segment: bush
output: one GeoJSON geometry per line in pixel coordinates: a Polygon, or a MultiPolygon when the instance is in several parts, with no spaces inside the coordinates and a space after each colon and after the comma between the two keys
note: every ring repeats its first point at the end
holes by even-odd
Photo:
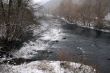
{"type": "Polygon", "coordinates": [[[34,15],[34,10],[32,6],[29,4],[31,3],[30,0],[0,0],[0,17],[3,17],[1,18],[0,19],[0,29],[1,27],[0,32],[0,42],[5,43],[3,44],[8,45],[9,43],[14,41],[14,43],[17,42],[22,42],[26,41],[29,36],[30,38],[30,34],[32,37],[32,33],[30,29],[33,24],[38,24],[37,20],[36,22],[36,17],[34,15]],[[31,33],[31,34],[29,33],[30,31],[31,33]]]}

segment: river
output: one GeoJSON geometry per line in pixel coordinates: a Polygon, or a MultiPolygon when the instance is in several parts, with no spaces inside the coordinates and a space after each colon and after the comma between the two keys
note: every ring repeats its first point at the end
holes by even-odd
{"type": "MultiPolygon", "coordinates": [[[[77,26],[73,24],[69,24],[64,21],[58,20],[60,19],[52,18],[48,18],[41,20],[42,27],[41,25],[37,30],[37,27],[34,31],[34,35],[35,37],[34,39],[29,41],[28,43],[24,43],[20,50],[17,50],[13,52],[11,52],[11,55],[14,57],[5,61],[5,62],[9,62],[11,65],[13,60],[16,61],[12,64],[14,64],[18,63],[19,64],[23,62],[30,62],[38,60],[47,60],[56,61],[54,60],[60,61],[58,60],[66,61],[70,61],[75,62],[82,63],[86,65],[90,65],[97,69],[98,72],[101,73],[109,73],[110,71],[110,56],[109,33],[106,33],[98,31],[91,29],[84,28],[77,26]],[[17,62],[21,62],[19,63],[17,62]]],[[[2,61],[5,59],[1,60],[2,61]]]]}

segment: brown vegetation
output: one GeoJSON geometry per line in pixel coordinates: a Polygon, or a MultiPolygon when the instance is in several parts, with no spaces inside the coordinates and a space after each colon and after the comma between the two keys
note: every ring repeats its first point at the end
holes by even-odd
{"type": "Polygon", "coordinates": [[[34,24],[36,24],[35,16],[34,15],[34,11],[31,5],[30,4],[30,0],[0,0],[0,18],[1,16],[0,21],[0,35],[1,35],[0,37],[3,41],[3,39],[8,41],[17,40],[22,40],[22,38],[26,33],[27,28],[31,25],[34,24]]]}
{"type": "Polygon", "coordinates": [[[21,43],[27,40],[28,40],[28,38],[32,37],[32,33],[31,30],[30,29],[33,24],[38,24],[37,19],[34,14],[34,10],[35,11],[32,4],[31,5],[31,0],[0,0],[0,43],[1,43],[10,49],[13,49],[11,48],[13,47],[9,48],[9,46],[14,46],[17,45],[14,43],[17,43],[18,46],[19,45],[18,42],[21,43]],[[31,34],[29,33],[31,32],[31,34]]]}
{"type": "Polygon", "coordinates": [[[74,0],[63,0],[62,2],[57,9],[58,16],[59,15],[63,17],[69,21],[72,22],[80,22],[84,24],[82,25],[91,26],[90,24],[93,24],[91,25],[98,28],[102,28],[106,25],[104,25],[104,20],[105,16],[109,13],[110,9],[110,5],[109,3],[110,1],[108,0],[85,0],[83,4],[79,4],[78,6],[78,4],[74,4],[74,0]]]}

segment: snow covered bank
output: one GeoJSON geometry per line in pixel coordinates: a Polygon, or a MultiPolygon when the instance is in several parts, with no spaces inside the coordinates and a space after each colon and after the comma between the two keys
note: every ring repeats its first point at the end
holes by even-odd
{"type": "Polygon", "coordinates": [[[39,52],[36,51],[41,50],[45,50],[49,49],[52,44],[55,44],[52,42],[57,40],[60,41],[62,39],[63,35],[62,29],[60,28],[60,24],[61,25],[57,19],[52,19],[50,20],[41,20],[41,25],[34,30],[34,36],[36,37],[34,41],[30,41],[29,43],[24,43],[24,45],[20,50],[13,53],[12,53],[15,58],[23,58],[30,59],[31,58],[39,52]],[[36,36],[41,36],[39,38],[36,36]]]}
{"type": "Polygon", "coordinates": [[[9,65],[5,66],[7,65],[2,65],[0,68],[2,69],[0,73],[96,73],[96,70],[94,69],[90,66],[85,65],[78,63],[63,61],[48,61],[44,60],[46,61],[38,61],[32,62],[28,64],[24,64],[16,66],[9,65]]]}
{"type": "MultiPolygon", "coordinates": [[[[82,22],[78,22],[74,23],[75,22],[70,22],[66,19],[62,17],[63,18],[58,18],[65,22],[69,24],[76,24],[80,27],[82,27],[92,29],[104,32],[110,32],[110,30],[106,29],[101,29],[95,28],[95,27],[94,23],[90,23],[88,27],[88,25],[83,25],[83,23],[82,22]]],[[[107,25],[109,28],[110,25],[106,24],[104,25],[107,25]]]]}

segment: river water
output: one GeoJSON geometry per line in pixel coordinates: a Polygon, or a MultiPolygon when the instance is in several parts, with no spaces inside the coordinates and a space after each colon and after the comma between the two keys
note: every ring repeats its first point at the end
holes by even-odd
{"type": "Polygon", "coordinates": [[[101,35],[97,35],[97,31],[90,29],[83,28],[85,29],[83,29],[79,27],[77,27],[72,24],[64,24],[63,26],[62,24],[63,32],[64,33],[65,33],[63,40],[60,41],[52,46],[52,48],[57,54],[61,55],[61,51],[65,54],[66,60],[70,60],[78,62],[83,62],[83,63],[91,65],[95,67],[99,73],[109,73],[110,71],[110,41],[109,43],[110,39],[110,34],[108,33],[106,33],[98,31],[100,34],[101,35]],[[74,28],[75,26],[75,30],[74,28]]]}
{"type": "MultiPolygon", "coordinates": [[[[41,20],[42,27],[41,25],[39,28],[34,29],[34,36],[37,37],[33,40],[31,40],[27,43],[24,43],[20,50],[16,50],[16,51],[10,53],[14,56],[13,57],[12,59],[14,58],[18,60],[33,61],[40,60],[60,60],[75,61],[73,62],[83,63],[87,65],[90,65],[97,69],[98,72],[101,73],[109,73],[110,71],[110,48],[109,41],[110,41],[109,37],[109,33],[105,33],[94,30],[84,28],[77,26],[76,26],[73,24],[67,24],[67,23],[63,21],[63,22],[58,19],[57,19],[47,18],[49,19],[45,19],[41,20]]],[[[19,61],[21,62],[23,61],[19,61]]]]}

